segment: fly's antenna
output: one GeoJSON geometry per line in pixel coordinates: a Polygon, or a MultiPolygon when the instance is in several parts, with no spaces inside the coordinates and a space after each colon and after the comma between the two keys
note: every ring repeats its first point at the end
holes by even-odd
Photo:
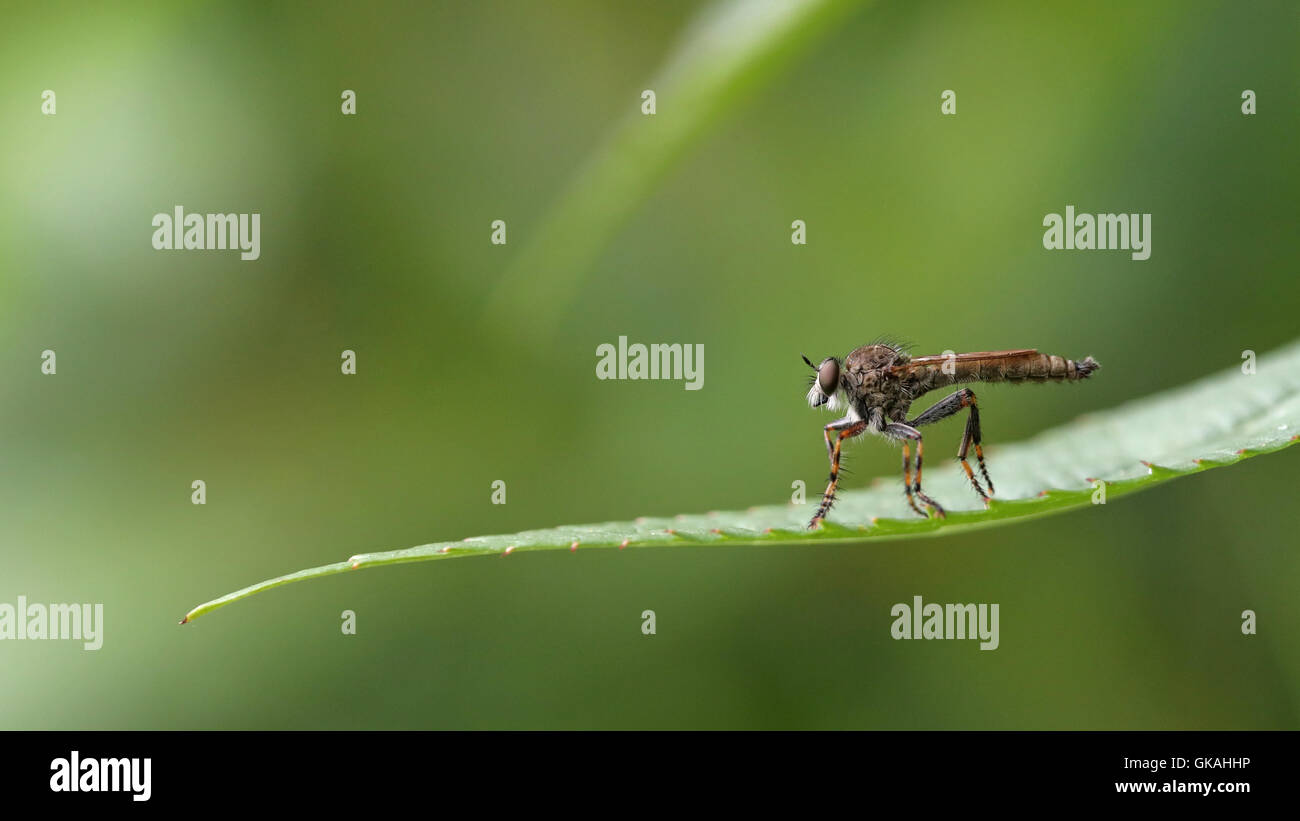
{"type": "Polygon", "coordinates": [[[808,366],[814,370],[818,370],[817,366],[810,361],[806,355],[801,355],[803,360],[808,366]]]}

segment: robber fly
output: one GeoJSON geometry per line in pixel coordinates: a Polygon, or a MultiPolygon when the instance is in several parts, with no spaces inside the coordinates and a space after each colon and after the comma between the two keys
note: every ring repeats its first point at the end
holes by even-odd
{"type": "Polygon", "coordinates": [[[1067,381],[1084,379],[1101,366],[1090,356],[1078,362],[1028,349],[912,357],[897,344],[881,343],[859,347],[842,360],[831,356],[815,366],[805,355],[802,360],[817,373],[811,378],[806,400],[814,407],[825,405],[834,412],[846,408],[847,415],[823,427],[830,465],[829,483],[818,509],[807,527],[817,529],[834,504],[840,471],[841,443],[868,431],[902,442],[904,485],[909,506],[921,516],[929,516],[917,502],[938,518],[946,516],[942,506],[922,491],[923,439],[918,428],[969,409],[957,458],[976,492],[987,504],[994,491],[982,453],[979,415],[974,392],[967,388],[956,391],[909,421],[905,421],[911,404],[929,391],[959,383],[974,382],[1067,381]],[[980,483],[966,458],[972,445],[986,489],[980,483]],[[915,478],[911,472],[910,441],[916,444],[915,478]]]}

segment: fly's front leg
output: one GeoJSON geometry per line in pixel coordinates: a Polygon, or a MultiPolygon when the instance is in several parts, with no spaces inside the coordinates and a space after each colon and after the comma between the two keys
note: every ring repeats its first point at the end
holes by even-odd
{"type": "Polygon", "coordinates": [[[833,446],[830,435],[832,430],[839,431],[850,427],[856,423],[849,417],[847,416],[829,424],[824,427],[824,438],[827,449],[828,456],[828,460],[833,459],[833,446]]]}
{"type": "Polygon", "coordinates": [[[924,516],[926,515],[917,506],[913,496],[932,509],[936,517],[944,518],[946,513],[942,506],[923,492],[921,482],[923,462],[923,439],[921,433],[911,426],[903,423],[892,423],[886,426],[884,433],[889,436],[903,440],[905,490],[909,503],[915,511],[924,516]],[[910,474],[910,454],[908,444],[908,440],[917,442],[917,459],[915,481],[910,474]]]}
{"type": "Polygon", "coordinates": [[[809,523],[808,529],[817,529],[825,518],[834,503],[840,468],[841,447],[844,440],[860,434],[867,428],[866,421],[851,422],[846,419],[825,427],[824,435],[830,448],[830,472],[828,486],[816,513],[809,523]],[[839,430],[834,446],[830,446],[830,430],[839,430]]]}

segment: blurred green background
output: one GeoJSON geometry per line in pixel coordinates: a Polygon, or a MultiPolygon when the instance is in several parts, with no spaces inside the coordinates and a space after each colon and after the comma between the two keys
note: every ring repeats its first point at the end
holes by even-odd
{"type": "MultiPolygon", "coordinates": [[[[821,359],[888,332],[916,343],[918,353],[1024,347],[1103,362],[1101,376],[1081,386],[987,387],[979,394],[995,480],[998,444],[1239,363],[1243,349],[1266,352],[1297,336],[1298,22],[1293,3],[874,3],[850,12],[682,154],[607,242],[545,338],[483,313],[495,286],[584,164],[628,117],[702,4],[698,3],[44,4],[9,11],[0,39],[0,448],[0,601],[104,602],[105,647],[90,653],[74,642],[0,642],[0,728],[1294,728],[1300,725],[1300,616],[1293,449],[1080,512],[938,539],[828,546],[562,551],[386,568],[287,587],[178,627],[189,607],[254,581],[363,552],[557,524],[734,508],[785,501],[796,478],[817,494],[826,469],[820,415],[805,407],[803,353],[821,359]],[[1152,257],[1043,250],[1041,219],[1066,207],[1153,214],[1152,257]],[[917,594],[932,602],[999,602],[1002,646],[891,640],[889,607],[917,594]],[[194,212],[260,212],[262,256],[151,250],[151,216],[179,204],[194,212]],[[705,387],[595,379],[595,347],[618,339],[705,345],[705,387]],[[508,221],[509,245],[489,244],[491,220],[508,221]],[[341,350],[358,352],[359,375],[339,375],[341,350]],[[942,90],[958,92],[958,116],[939,116],[942,90]],[[343,88],[358,92],[358,116],[339,114],[343,88]],[[1240,612],[1259,613],[1259,635],[1241,636],[1240,612]],[[791,220],[808,222],[808,246],[790,244],[791,220]],[[357,611],[358,635],[340,634],[341,610],[357,611]],[[39,373],[44,348],[58,352],[57,376],[39,373]],[[642,610],[657,611],[658,635],[640,634],[642,610]],[[207,506],[190,504],[192,480],[207,481],[207,506]],[[57,115],[39,114],[45,88],[57,91],[57,115]],[[1239,112],[1245,88],[1258,93],[1258,115],[1239,112]],[[508,504],[489,503],[494,479],[507,481],[508,504]]],[[[897,471],[897,451],[874,439],[850,450],[851,487],[897,471]]],[[[935,453],[955,453],[960,423],[926,436],[935,453]]]]}

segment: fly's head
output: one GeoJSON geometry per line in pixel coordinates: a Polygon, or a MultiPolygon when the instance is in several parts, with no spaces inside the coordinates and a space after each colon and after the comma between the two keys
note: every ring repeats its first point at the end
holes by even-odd
{"type": "Polygon", "coordinates": [[[819,365],[815,365],[804,355],[802,360],[816,372],[810,379],[806,399],[813,408],[825,405],[832,410],[837,410],[844,405],[841,390],[841,361],[835,357],[826,358],[819,365]]]}

